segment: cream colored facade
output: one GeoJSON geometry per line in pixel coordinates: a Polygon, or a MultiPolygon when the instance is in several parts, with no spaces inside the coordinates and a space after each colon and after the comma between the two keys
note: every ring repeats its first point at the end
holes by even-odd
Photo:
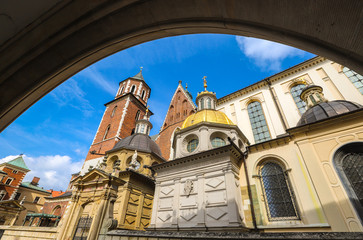
{"type": "Polygon", "coordinates": [[[284,126],[285,123],[287,129],[295,127],[301,116],[291,94],[290,89],[295,85],[300,83],[313,84],[320,86],[324,89],[324,95],[328,101],[337,100],[345,100],[355,102],[363,105],[363,96],[345,75],[342,70],[343,66],[322,57],[316,57],[270,77],[267,80],[271,82],[271,91],[269,88],[268,82],[264,80],[254,84],[223,97],[218,100],[216,109],[222,111],[236,124],[253,145],[255,143],[251,127],[248,114],[247,107],[250,102],[256,100],[261,103],[270,133],[272,139],[286,133],[284,126]],[[274,98],[277,100],[275,105],[274,98]],[[279,111],[282,113],[280,118],[279,111]]]}
{"type": "MultiPolygon", "coordinates": [[[[19,217],[15,223],[15,225],[23,225],[23,222],[25,218],[28,213],[41,213],[42,208],[45,202],[45,197],[49,197],[51,194],[50,192],[37,190],[20,186],[18,192],[19,193],[21,193],[21,199],[24,199],[23,204],[22,206],[26,209],[21,212],[19,217]],[[38,197],[39,199],[40,200],[36,201],[35,201],[38,197]]],[[[28,222],[24,224],[27,225],[28,222]]]]}
{"type": "MultiPolygon", "coordinates": [[[[319,122],[299,127],[295,127],[302,116],[289,90],[297,84],[314,84],[323,87],[325,98],[330,101],[337,100],[345,100],[358,103],[363,105],[363,96],[342,71],[343,66],[318,56],[305,62],[257,83],[219,99],[217,108],[225,113],[230,119],[236,123],[251,143],[248,157],[246,161],[256,217],[258,228],[267,231],[363,231],[362,222],[350,198],[349,191],[343,183],[333,159],[338,149],[352,143],[361,143],[363,148],[363,115],[362,111],[339,116],[319,122]],[[261,168],[266,161],[275,161],[281,165],[288,179],[295,201],[298,215],[298,219],[273,220],[269,219],[268,214],[269,210],[260,174],[261,168]],[[253,101],[260,101],[271,139],[260,143],[255,142],[247,107],[253,101]]],[[[246,177],[242,169],[240,175],[243,201],[250,204],[245,210],[246,215],[251,214],[251,206],[248,198],[246,177]]]]}

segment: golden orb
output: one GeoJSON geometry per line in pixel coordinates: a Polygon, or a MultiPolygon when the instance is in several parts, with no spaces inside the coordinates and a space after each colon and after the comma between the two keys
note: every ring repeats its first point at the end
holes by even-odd
{"type": "Polygon", "coordinates": [[[206,122],[222,124],[231,125],[235,125],[226,115],[226,114],[220,111],[215,110],[211,109],[204,109],[193,114],[186,118],[182,125],[181,129],[183,129],[192,126],[201,122],[206,122]]]}

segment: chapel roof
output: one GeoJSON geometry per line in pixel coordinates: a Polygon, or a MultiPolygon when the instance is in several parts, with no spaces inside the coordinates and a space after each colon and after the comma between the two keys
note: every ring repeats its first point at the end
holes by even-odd
{"type": "Polygon", "coordinates": [[[318,121],[342,114],[354,111],[363,108],[363,106],[359,104],[348,101],[342,100],[334,100],[336,101],[323,102],[316,105],[308,109],[301,117],[301,118],[297,124],[297,126],[300,126],[313,123],[318,121]]]}
{"type": "Polygon", "coordinates": [[[124,148],[124,149],[135,150],[148,153],[152,153],[156,154],[161,157],[161,151],[158,145],[146,134],[144,134],[136,133],[121,140],[117,143],[111,151],[113,151],[124,148]]]}

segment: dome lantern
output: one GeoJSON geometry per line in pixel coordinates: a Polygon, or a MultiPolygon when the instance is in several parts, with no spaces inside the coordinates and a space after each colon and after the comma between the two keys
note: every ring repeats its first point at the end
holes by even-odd
{"type": "Polygon", "coordinates": [[[301,91],[300,98],[306,103],[308,108],[310,108],[320,103],[327,102],[328,102],[323,93],[323,88],[319,86],[315,85],[311,85],[306,87],[301,91]]]}
{"type": "Polygon", "coordinates": [[[143,118],[144,119],[137,120],[135,129],[135,133],[137,133],[149,135],[150,131],[152,128],[153,127],[150,121],[149,122],[148,113],[148,108],[147,106],[146,112],[143,118]]]}
{"type": "Polygon", "coordinates": [[[198,111],[209,109],[215,110],[217,100],[216,95],[214,92],[209,92],[207,89],[207,83],[206,76],[203,77],[204,83],[204,91],[203,91],[197,94],[196,101],[198,107],[198,111]]]}

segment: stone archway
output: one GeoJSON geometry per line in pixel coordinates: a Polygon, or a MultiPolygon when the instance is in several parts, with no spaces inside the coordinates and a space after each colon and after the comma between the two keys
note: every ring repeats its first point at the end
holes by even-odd
{"type": "Polygon", "coordinates": [[[353,0],[343,4],[338,0],[323,0],[319,1],[307,0],[256,0],[207,0],[203,1],[191,0],[177,0],[169,1],[163,0],[93,1],[79,1],[62,1],[11,38],[0,47],[0,131],[2,130],[28,108],[43,96],[74,74],[93,63],[113,53],[144,42],[170,36],[197,33],[222,33],[257,37],[283,43],[330,58],[363,74],[363,46],[360,41],[363,37],[362,17],[363,1],[353,0]]]}

